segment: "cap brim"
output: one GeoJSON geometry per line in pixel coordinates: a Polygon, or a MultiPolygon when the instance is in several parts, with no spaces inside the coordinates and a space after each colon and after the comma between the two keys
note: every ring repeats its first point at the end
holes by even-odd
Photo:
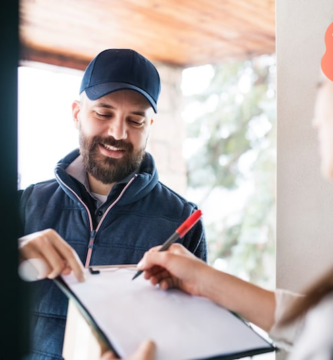
{"type": "Polygon", "coordinates": [[[85,92],[87,96],[90,100],[96,100],[110,93],[121,90],[133,90],[138,92],[146,98],[154,110],[155,113],[157,113],[157,107],[156,103],[150,95],[141,89],[137,87],[130,84],[117,82],[110,82],[108,83],[104,83],[93,86],[85,89],[85,92]]]}

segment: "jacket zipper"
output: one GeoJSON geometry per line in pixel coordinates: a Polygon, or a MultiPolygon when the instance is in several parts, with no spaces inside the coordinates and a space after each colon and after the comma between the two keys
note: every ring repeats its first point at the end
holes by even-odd
{"type": "Polygon", "coordinates": [[[96,229],[93,229],[93,225],[92,220],[89,209],[86,205],[75,192],[60,179],[58,175],[56,175],[57,179],[69,190],[70,190],[84,207],[86,210],[89,218],[90,230],[90,238],[88,246],[88,250],[85,264],[85,268],[88,268],[90,263],[95,238],[98,231],[101,225],[107,214],[116,204],[121,198],[122,197],[124,193],[135,179],[137,177],[137,173],[126,185],[115,201],[108,207],[100,221],[97,226],[96,229]]]}

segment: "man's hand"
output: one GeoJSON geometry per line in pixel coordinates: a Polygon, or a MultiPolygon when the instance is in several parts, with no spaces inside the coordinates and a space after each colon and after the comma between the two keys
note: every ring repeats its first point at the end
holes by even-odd
{"type": "Polygon", "coordinates": [[[209,266],[201,260],[196,257],[180,244],[172,244],[167,251],[158,251],[160,247],[153,248],[146,253],[138,265],[138,269],[143,270],[145,278],[150,280],[153,285],[159,284],[160,288],[164,290],[175,287],[193,295],[202,296],[202,283],[205,279],[205,275],[209,270],[209,266]]]}
{"type": "Polygon", "coordinates": [[[51,229],[47,229],[42,231],[30,234],[19,239],[19,250],[22,261],[29,260],[32,265],[35,263],[40,270],[38,276],[39,279],[46,277],[50,279],[53,279],[61,274],[66,275],[73,271],[76,277],[80,281],[84,281],[84,268],[75,250],[64,240],[60,236],[57,232],[51,229]],[[43,265],[41,270],[39,264],[43,265]]]}
{"type": "MultiPolygon", "coordinates": [[[[155,348],[156,350],[155,344],[151,341],[147,341],[142,343],[141,344],[134,354],[125,360],[154,360],[155,358],[155,348]]],[[[107,351],[109,352],[104,353],[100,360],[110,360],[117,359],[113,353],[112,351],[107,351]]]]}

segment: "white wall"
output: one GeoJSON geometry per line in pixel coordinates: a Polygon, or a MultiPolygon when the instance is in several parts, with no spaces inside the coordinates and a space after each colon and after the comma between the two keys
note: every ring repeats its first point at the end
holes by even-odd
{"type": "Polygon", "coordinates": [[[307,284],[333,263],[333,185],[322,179],[319,170],[319,159],[316,133],[311,124],[314,103],[321,59],[325,51],[324,35],[327,28],[333,21],[333,0],[277,0],[277,113],[278,119],[277,204],[277,287],[300,291],[307,284]]]}
{"type": "Polygon", "coordinates": [[[150,137],[147,145],[147,149],[154,157],[160,180],[165,184],[184,197],[185,195],[187,184],[186,166],[184,157],[182,155],[183,144],[185,137],[185,124],[181,116],[184,106],[184,99],[181,91],[182,73],[182,68],[161,63],[155,63],[160,75],[161,81],[161,92],[158,105],[158,114],[156,114],[154,123],[151,129],[150,137]]]}

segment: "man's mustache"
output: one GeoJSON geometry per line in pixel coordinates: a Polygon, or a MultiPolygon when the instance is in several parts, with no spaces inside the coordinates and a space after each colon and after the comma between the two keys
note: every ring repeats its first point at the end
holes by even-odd
{"type": "Polygon", "coordinates": [[[116,140],[115,138],[111,137],[106,138],[102,137],[95,137],[93,140],[92,147],[91,145],[92,148],[98,144],[100,144],[112,146],[123,149],[124,150],[129,150],[129,151],[133,149],[133,145],[130,143],[123,140],[116,140]]]}

